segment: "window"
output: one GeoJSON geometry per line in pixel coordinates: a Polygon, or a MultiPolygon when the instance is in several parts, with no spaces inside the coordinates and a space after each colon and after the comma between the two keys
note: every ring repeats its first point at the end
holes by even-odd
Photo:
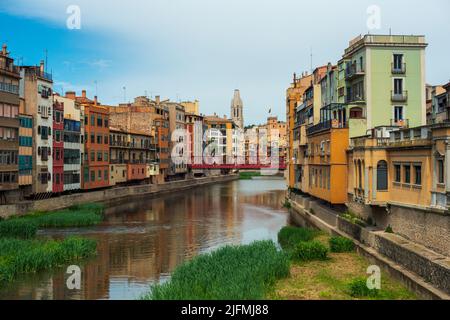
{"type": "Polygon", "coordinates": [[[394,120],[396,123],[401,121],[405,119],[404,118],[403,106],[395,106],[394,109],[394,120]]]}
{"type": "Polygon", "coordinates": [[[96,116],[92,115],[90,117],[90,124],[91,126],[95,126],[95,117],[96,116]]]}
{"type": "Polygon", "coordinates": [[[107,181],[108,181],[108,170],[104,170],[104,180],[107,181]]]}
{"type": "Polygon", "coordinates": [[[109,124],[108,118],[107,120],[105,117],[104,122],[104,127],[107,128],[109,124]]]}
{"type": "Polygon", "coordinates": [[[98,170],[98,181],[101,181],[102,179],[102,170],[98,170]]]}
{"type": "Polygon", "coordinates": [[[109,139],[108,135],[105,135],[104,138],[104,144],[109,144],[109,139]]]}
{"type": "Polygon", "coordinates": [[[397,164],[395,166],[394,164],[395,178],[395,182],[396,182],[400,183],[401,181],[401,166],[397,164]]]}
{"type": "Polygon", "coordinates": [[[104,161],[108,161],[109,156],[107,152],[105,152],[104,155],[103,159],[104,161]]]}
{"type": "Polygon", "coordinates": [[[403,54],[394,54],[393,58],[394,62],[394,70],[398,71],[401,70],[402,70],[403,58],[403,54]]]}
{"type": "Polygon", "coordinates": [[[94,162],[95,160],[95,153],[96,152],[92,151],[90,153],[90,161],[94,162]]]}
{"type": "Polygon", "coordinates": [[[408,164],[403,166],[404,168],[404,183],[408,184],[411,183],[411,166],[408,164]]]}
{"type": "Polygon", "coordinates": [[[95,171],[91,171],[91,182],[95,182],[96,178],[95,177],[95,171]]]}
{"type": "Polygon", "coordinates": [[[97,119],[97,125],[98,127],[102,127],[103,125],[103,121],[101,116],[98,116],[97,119]]]}
{"type": "Polygon", "coordinates": [[[414,173],[415,177],[414,184],[416,185],[420,185],[422,184],[421,181],[422,176],[421,165],[414,165],[414,173]]]}
{"type": "Polygon", "coordinates": [[[379,161],[377,167],[377,190],[381,191],[389,189],[388,188],[388,179],[387,162],[383,160],[381,161],[379,161]]]}
{"type": "Polygon", "coordinates": [[[97,144],[102,144],[103,140],[103,136],[101,135],[97,135],[97,144]]]}
{"type": "Polygon", "coordinates": [[[102,152],[97,152],[97,161],[102,161],[102,152]]]}
{"type": "Polygon", "coordinates": [[[91,144],[95,143],[95,135],[93,134],[90,135],[90,140],[91,144]]]}
{"type": "Polygon", "coordinates": [[[403,94],[403,79],[394,79],[394,94],[399,95],[403,94]]]}
{"type": "Polygon", "coordinates": [[[444,161],[440,159],[441,160],[437,160],[437,165],[438,183],[440,184],[444,184],[444,161]]]}
{"type": "Polygon", "coordinates": [[[350,111],[350,118],[363,118],[363,113],[362,108],[356,107],[355,108],[351,108],[350,111]]]}

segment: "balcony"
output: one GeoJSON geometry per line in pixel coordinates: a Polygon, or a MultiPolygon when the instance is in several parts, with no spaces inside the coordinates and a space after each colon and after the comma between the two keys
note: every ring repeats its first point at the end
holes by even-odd
{"type": "Polygon", "coordinates": [[[348,94],[345,98],[346,103],[349,104],[363,104],[365,103],[365,99],[364,95],[354,95],[348,96],[348,94]]]}
{"type": "Polygon", "coordinates": [[[400,119],[394,120],[396,119],[391,119],[390,121],[390,125],[394,127],[398,127],[407,128],[409,127],[409,119],[404,119],[398,120],[400,119]]]}
{"type": "Polygon", "coordinates": [[[10,84],[8,83],[0,82],[0,91],[1,91],[17,95],[19,94],[19,86],[10,84]]]}
{"type": "Polygon", "coordinates": [[[393,62],[391,65],[392,74],[406,74],[406,63],[401,63],[400,66],[396,65],[393,62]]]}
{"type": "Polygon", "coordinates": [[[351,63],[353,64],[348,65],[346,69],[345,76],[346,80],[351,80],[355,78],[360,77],[365,75],[365,70],[364,72],[363,68],[358,68],[357,64],[355,63],[351,63]]]}
{"type": "Polygon", "coordinates": [[[399,93],[392,91],[391,92],[391,101],[394,102],[406,102],[408,99],[408,93],[407,91],[403,91],[399,93]]]}
{"type": "Polygon", "coordinates": [[[335,119],[331,120],[329,120],[323,121],[317,124],[306,129],[306,133],[308,136],[319,132],[324,131],[331,129],[341,129],[348,128],[348,126],[342,123],[335,119]]]}

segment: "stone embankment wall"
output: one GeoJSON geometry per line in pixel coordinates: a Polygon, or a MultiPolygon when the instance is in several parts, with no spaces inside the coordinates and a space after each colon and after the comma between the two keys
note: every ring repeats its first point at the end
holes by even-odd
{"type": "Polygon", "coordinates": [[[115,201],[137,197],[148,196],[152,196],[168,192],[173,192],[188,189],[199,186],[230,181],[239,179],[239,175],[228,175],[226,176],[215,176],[203,178],[185,180],[153,185],[143,185],[120,187],[95,191],[61,196],[44,200],[30,201],[25,201],[17,204],[0,206],[0,217],[5,218],[19,215],[23,215],[29,212],[38,211],[50,211],[62,209],[75,205],[85,203],[115,201]]]}
{"type": "Polygon", "coordinates": [[[378,228],[384,230],[390,225],[394,232],[409,240],[422,245],[434,251],[450,257],[450,214],[440,211],[426,210],[422,208],[417,208],[391,204],[388,209],[384,208],[374,208],[350,201],[348,205],[349,210],[355,214],[365,219],[370,218],[378,228]]]}
{"type": "Polygon", "coordinates": [[[387,233],[375,227],[364,227],[350,222],[340,217],[337,212],[321,204],[313,198],[294,194],[290,194],[289,199],[291,203],[291,219],[296,225],[318,228],[332,235],[337,235],[349,237],[355,240],[359,252],[375,264],[379,265],[390,274],[401,281],[409,288],[424,298],[431,299],[450,299],[450,258],[407,239],[398,234],[387,233]]]}

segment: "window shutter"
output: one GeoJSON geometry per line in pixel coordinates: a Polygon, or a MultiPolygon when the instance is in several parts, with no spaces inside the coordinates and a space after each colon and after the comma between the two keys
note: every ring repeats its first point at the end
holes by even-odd
{"type": "Polygon", "coordinates": [[[40,136],[41,132],[41,126],[38,126],[38,133],[40,136]]]}
{"type": "Polygon", "coordinates": [[[40,157],[41,153],[41,147],[38,147],[38,154],[40,157]]]}

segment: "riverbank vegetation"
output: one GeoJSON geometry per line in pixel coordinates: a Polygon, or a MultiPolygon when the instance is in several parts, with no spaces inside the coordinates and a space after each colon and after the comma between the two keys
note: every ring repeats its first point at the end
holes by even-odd
{"type": "Polygon", "coordinates": [[[37,212],[21,217],[17,217],[6,220],[0,221],[0,283],[4,281],[12,281],[20,274],[37,272],[43,270],[61,266],[64,264],[72,263],[87,258],[96,254],[96,243],[94,240],[72,237],[62,240],[51,240],[37,239],[36,236],[38,229],[65,227],[81,227],[94,225],[100,223],[103,219],[103,214],[104,206],[100,204],[86,204],[72,207],[68,209],[52,212],[37,212]]]}
{"type": "Polygon", "coordinates": [[[258,177],[262,175],[261,174],[258,170],[258,172],[254,171],[243,171],[239,172],[239,179],[242,180],[250,180],[254,177],[258,177]]]}
{"type": "Polygon", "coordinates": [[[290,264],[287,254],[279,250],[273,241],[259,241],[249,245],[233,246],[226,246],[212,253],[198,256],[176,268],[170,280],[163,284],[153,286],[150,293],[142,298],[150,300],[237,300],[262,299],[272,290],[276,280],[287,277],[289,273],[290,264]]]}
{"type": "Polygon", "coordinates": [[[280,244],[284,241],[283,249],[290,253],[292,261],[289,278],[278,280],[273,291],[267,297],[271,299],[287,299],[292,300],[315,299],[336,299],[341,300],[364,299],[386,299],[390,300],[401,299],[415,299],[416,296],[399,283],[382,271],[381,278],[381,290],[370,290],[366,284],[368,276],[367,269],[370,264],[366,259],[357,254],[352,240],[340,237],[331,237],[321,232],[309,229],[288,227],[282,229],[279,234],[280,244]]]}
{"type": "Polygon", "coordinates": [[[95,255],[96,251],[96,242],[93,240],[78,238],[68,238],[62,241],[50,240],[29,240],[6,238],[0,239],[0,283],[4,281],[12,281],[20,274],[37,272],[43,270],[61,266],[68,263],[72,263],[95,255]]]}
{"type": "Polygon", "coordinates": [[[103,220],[103,215],[104,205],[95,203],[91,204],[87,204],[74,206],[63,210],[51,212],[36,212],[20,217],[16,217],[6,220],[0,222],[0,237],[15,237],[29,239],[35,236],[38,229],[51,228],[80,227],[90,226],[98,224],[103,220]]]}
{"type": "Polygon", "coordinates": [[[368,277],[367,270],[370,264],[367,260],[356,253],[353,241],[343,237],[331,237],[320,231],[306,228],[284,227],[278,234],[281,250],[271,241],[261,241],[246,245],[224,247],[214,252],[198,256],[176,268],[169,281],[153,286],[148,294],[141,298],[147,300],[232,300],[285,299],[337,299],[341,300],[364,299],[413,299],[417,297],[382,271],[381,278],[381,289],[368,289],[366,282],[368,277]]]}

